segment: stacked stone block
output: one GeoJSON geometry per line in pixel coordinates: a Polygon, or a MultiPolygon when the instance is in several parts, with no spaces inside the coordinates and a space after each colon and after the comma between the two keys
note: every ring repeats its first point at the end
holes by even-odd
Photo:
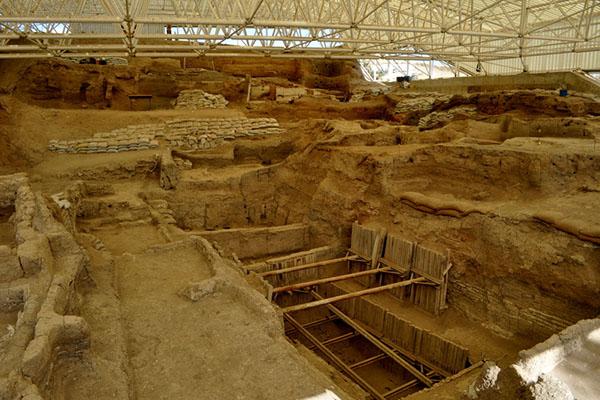
{"type": "Polygon", "coordinates": [[[191,110],[205,108],[225,108],[229,102],[221,95],[216,95],[204,92],[203,90],[184,90],[180,92],[176,101],[175,109],[184,109],[191,110]]]}
{"type": "Polygon", "coordinates": [[[200,150],[213,148],[221,144],[225,141],[246,137],[280,134],[284,131],[279,126],[277,120],[269,118],[208,118],[206,119],[180,119],[158,124],[135,125],[109,132],[95,134],[92,138],[66,141],[51,140],[48,147],[50,151],[61,153],[104,153],[152,149],[159,147],[159,139],[164,140],[169,147],[176,148],[200,150]]]}
{"type": "Polygon", "coordinates": [[[259,118],[255,119],[241,118],[229,118],[227,119],[183,119],[171,121],[167,123],[167,134],[165,138],[171,147],[175,147],[193,149],[209,149],[217,146],[228,140],[234,140],[238,138],[276,134],[280,134],[284,131],[279,127],[277,120],[270,118],[259,118]]]}
{"type": "Polygon", "coordinates": [[[50,151],[61,153],[114,153],[127,151],[142,150],[157,148],[159,144],[156,138],[164,135],[164,124],[147,124],[143,125],[134,125],[108,132],[98,133],[91,138],[66,141],[51,140],[48,147],[50,151]]]}

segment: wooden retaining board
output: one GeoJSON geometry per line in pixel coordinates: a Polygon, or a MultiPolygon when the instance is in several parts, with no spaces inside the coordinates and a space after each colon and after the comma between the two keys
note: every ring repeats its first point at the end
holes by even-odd
{"type": "MultiPolygon", "coordinates": [[[[366,325],[383,337],[391,341],[423,363],[432,365],[444,371],[448,376],[457,373],[467,367],[469,351],[465,348],[424,329],[420,328],[364,298],[356,298],[339,302],[334,305],[351,317],[366,325]]],[[[329,285],[322,289],[325,297],[331,297],[348,293],[335,285],[329,285]]]]}

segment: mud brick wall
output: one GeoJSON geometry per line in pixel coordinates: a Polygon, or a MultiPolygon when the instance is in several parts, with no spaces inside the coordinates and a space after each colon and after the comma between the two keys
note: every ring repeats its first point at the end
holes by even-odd
{"type": "Polygon", "coordinates": [[[50,140],[48,150],[59,153],[115,153],[120,152],[153,149],[159,147],[159,140],[163,140],[170,146],[176,148],[199,150],[213,148],[229,140],[248,137],[281,134],[284,130],[280,128],[277,120],[270,118],[210,118],[206,119],[180,119],[157,124],[134,125],[108,132],[95,134],[90,138],[64,141],[50,140]]]}
{"type": "Polygon", "coordinates": [[[218,243],[228,251],[234,253],[240,258],[255,258],[284,253],[288,253],[304,249],[308,242],[308,227],[303,224],[294,224],[285,226],[258,228],[250,228],[230,229],[214,231],[197,232],[198,235],[210,241],[214,241],[218,243]]]}

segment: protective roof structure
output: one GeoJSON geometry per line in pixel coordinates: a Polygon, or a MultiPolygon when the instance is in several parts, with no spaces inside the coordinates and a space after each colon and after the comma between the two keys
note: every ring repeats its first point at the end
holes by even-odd
{"type": "Polygon", "coordinates": [[[298,58],[423,60],[431,59],[445,61],[467,72],[483,71],[492,73],[573,69],[598,70],[600,64],[600,0],[274,0],[0,0],[0,58],[38,57],[131,56],[193,57],[200,56],[240,56],[298,58]]]}

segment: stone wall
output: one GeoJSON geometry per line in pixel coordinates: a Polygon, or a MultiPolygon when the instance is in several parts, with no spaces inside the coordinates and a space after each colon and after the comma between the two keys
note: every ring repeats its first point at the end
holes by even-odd
{"type": "Polygon", "coordinates": [[[58,356],[71,355],[89,346],[89,334],[87,324],[80,316],[70,314],[77,308],[74,292],[74,283],[88,261],[85,255],[69,232],[53,218],[41,195],[34,193],[23,174],[0,178],[0,192],[14,195],[14,215],[10,218],[15,227],[15,245],[8,251],[16,253],[19,270],[8,270],[6,260],[0,258],[0,274],[5,282],[0,289],[0,307],[3,313],[18,311],[17,321],[9,329],[9,333],[0,340],[3,358],[0,364],[0,398],[25,398],[33,400],[42,399],[42,394],[51,380],[58,356]]]}
{"type": "Polygon", "coordinates": [[[276,119],[270,118],[215,118],[213,119],[185,119],[175,120],[167,122],[165,139],[170,146],[174,148],[193,149],[197,150],[213,148],[226,141],[234,140],[238,138],[278,134],[283,132],[276,119]]]}
{"type": "Polygon", "coordinates": [[[290,224],[292,225],[258,228],[243,228],[198,232],[196,234],[210,241],[216,242],[227,250],[242,259],[249,258],[256,258],[285,253],[290,253],[304,249],[308,243],[308,226],[301,224],[290,224]]]}
{"type": "Polygon", "coordinates": [[[213,148],[223,143],[237,138],[279,134],[283,132],[276,120],[271,118],[206,118],[204,119],[179,119],[157,124],[134,125],[108,132],[95,134],[92,138],[65,141],[53,140],[49,142],[48,149],[53,152],[62,153],[79,153],[83,154],[96,153],[114,153],[128,151],[144,150],[157,148],[162,140],[169,146],[174,148],[200,150],[213,148]]]}

